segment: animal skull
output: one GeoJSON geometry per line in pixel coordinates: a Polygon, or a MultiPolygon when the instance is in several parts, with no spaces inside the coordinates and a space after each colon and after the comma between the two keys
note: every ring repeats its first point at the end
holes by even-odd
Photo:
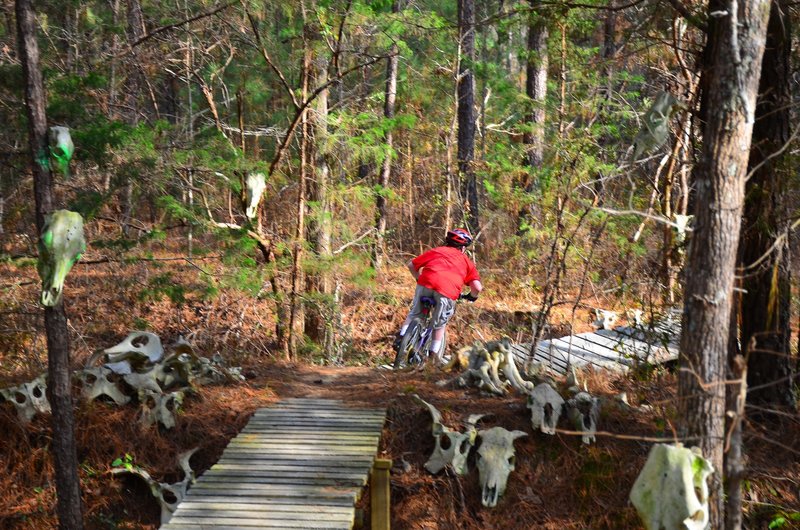
{"type": "Polygon", "coordinates": [[[528,406],[531,410],[531,420],[533,429],[537,429],[546,434],[554,435],[558,421],[561,415],[563,406],[565,402],[563,398],[547,383],[541,383],[535,387],[528,397],[528,406]]]}
{"type": "Polygon", "coordinates": [[[441,414],[438,409],[415,394],[414,398],[421,404],[427,407],[432,417],[432,433],[435,439],[435,449],[424,466],[430,473],[437,474],[449,464],[457,474],[464,475],[468,473],[467,464],[468,455],[476,440],[477,434],[476,424],[484,415],[470,415],[465,425],[467,431],[462,433],[449,428],[441,423],[441,414]]]}
{"type": "Polygon", "coordinates": [[[629,327],[630,326],[636,328],[642,328],[644,323],[643,316],[643,311],[640,309],[630,309],[625,312],[629,327]]]}
{"type": "Polygon", "coordinates": [[[139,400],[142,405],[142,411],[141,420],[144,425],[148,426],[153,424],[159,422],[167,429],[173,428],[176,424],[175,414],[183,401],[184,395],[184,391],[179,391],[168,393],[158,393],[148,389],[143,389],[139,391],[139,400]]]}
{"type": "Polygon", "coordinates": [[[252,220],[256,218],[259,203],[266,188],[266,176],[262,173],[252,173],[247,175],[246,184],[246,198],[247,202],[246,213],[247,218],[252,220]]]}
{"type": "Polygon", "coordinates": [[[675,228],[677,232],[677,239],[678,243],[683,243],[686,237],[686,233],[692,229],[688,226],[694,216],[692,215],[688,215],[674,214],[675,228]]]}
{"type": "Polygon", "coordinates": [[[161,508],[161,524],[163,525],[169,522],[173,514],[186,495],[187,491],[189,485],[195,483],[195,474],[191,468],[189,463],[190,457],[200,448],[195,448],[179,455],[179,463],[181,468],[184,472],[184,480],[173,484],[161,483],[152,478],[147,471],[138,466],[116,467],[111,470],[114,475],[125,473],[130,473],[143,479],[148,485],[152,494],[157,500],[161,508]]]}
{"type": "Polygon", "coordinates": [[[630,493],[630,498],[648,530],[672,529],[705,530],[709,522],[707,477],[715,471],[710,462],[703,458],[698,448],[687,449],[680,444],[673,445],[655,444],[651,449],[647,460],[635,482],[630,493]]]}
{"type": "Polygon", "coordinates": [[[74,145],[68,127],[58,126],[54,126],[49,128],[49,141],[50,153],[55,159],[60,171],[65,177],[69,178],[69,164],[74,152],[74,145]]]}
{"type": "Polygon", "coordinates": [[[599,415],[599,400],[586,392],[580,392],[567,402],[568,406],[568,417],[577,431],[583,432],[582,441],[585,445],[597,441],[595,437],[597,422],[599,415]]]}
{"type": "Polygon", "coordinates": [[[86,400],[91,401],[102,395],[108,396],[118,405],[125,405],[130,401],[130,397],[123,394],[115,382],[110,379],[112,371],[105,367],[99,367],[95,368],[89,368],[79,371],[75,374],[80,380],[82,384],[82,395],[86,400]]]}
{"type": "Polygon", "coordinates": [[[51,413],[50,405],[46,395],[47,384],[46,383],[46,374],[42,374],[32,381],[21,385],[0,390],[0,395],[6,400],[10,402],[16,407],[18,416],[21,422],[26,424],[30,422],[33,417],[36,413],[51,413]]]}
{"type": "Polygon", "coordinates": [[[135,331],[130,333],[122,342],[115,346],[103,350],[108,362],[105,366],[117,373],[128,374],[132,372],[132,365],[137,366],[147,363],[154,363],[162,358],[164,351],[159,337],[154,333],[139,331],[135,331]]]}
{"type": "Polygon", "coordinates": [[[477,465],[479,472],[479,478],[482,490],[482,504],[487,507],[494,507],[506,489],[509,473],[515,469],[514,440],[528,434],[522,431],[514,431],[510,432],[501,427],[494,427],[487,430],[481,430],[478,434],[481,442],[477,450],[477,465]]]}
{"type": "Polygon", "coordinates": [[[43,283],[41,297],[41,302],[44,306],[53,307],[61,300],[64,282],[67,275],[73,266],[80,258],[86,247],[83,229],[83,220],[80,214],[66,210],[56,210],[46,217],[38,245],[39,253],[37,268],[43,283]]]}
{"type": "Polygon", "coordinates": [[[592,323],[595,327],[604,329],[605,330],[613,330],[614,326],[616,323],[618,316],[616,312],[599,309],[595,309],[595,321],[592,323]]]}
{"type": "Polygon", "coordinates": [[[642,120],[642,127],[636,136],[634,142],[633,161],[637,160],[640,155],[649,153],[661,147],[667,140],[669,133],[669,119],[677,109],[685,109],[686,105],[670,93],[662,91],[656,97],[651,107],[645,114],[642,120]]]}

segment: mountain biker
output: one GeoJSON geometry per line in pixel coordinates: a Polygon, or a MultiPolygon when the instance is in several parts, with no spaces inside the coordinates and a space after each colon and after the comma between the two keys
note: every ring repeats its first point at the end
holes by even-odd
{"type": "Polygon", "coordinates": [[[439,352],[445,334],[446,326],[455,311],[455,301],[460,298],[474,302],[483,288],[476,266],[465,253],[466,248],[474,241],[467,229],[457,228],[447,232],[444,245],[431,249],[416,257],[407,264],[409,270],[417,281],[417,285],[410,312],[394,342],[395,351],[399,348],[401,340],[413,319],[421,315],[422,311],[421,297],[431,297],[437,302],[432,312],[433,334],[428,356],[435,356],[441,362],[443,352],[439,352]],[[464,284],[470,287],[470,293],[462,295],[461,291],[464,284]]]}

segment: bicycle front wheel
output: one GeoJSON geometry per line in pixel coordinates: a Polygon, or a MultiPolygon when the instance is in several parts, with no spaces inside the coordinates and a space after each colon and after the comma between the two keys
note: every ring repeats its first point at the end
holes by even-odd
{"type": "Polygon", "coordinates": [[[420,334],[420,323],[416,318],[409,326],[403,336],[393,364],[394,369],[398,369],[405,365],[411,353],[413,353],[415,346],[417,345],[420,334]]]}

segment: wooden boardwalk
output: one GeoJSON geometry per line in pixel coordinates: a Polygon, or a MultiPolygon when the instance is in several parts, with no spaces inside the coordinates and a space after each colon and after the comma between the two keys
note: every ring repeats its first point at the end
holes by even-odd
{"type": "Polygon", "coordinates": [[[355,518],[355,504],[367,482],[377,451],[386,409],[355,409],[338,400],[293,398],[281,401],[273,407],[258,409],[242,432],[230,442],[218,463],[198,478],[167,524],[161,527],[165,530],[210,529],[352,529],[355,518]]]}
{"type": "MultiPolygon", "coordinates": [[[[610,330],[600,329],[596,331],[540,341],[533,356],[533,363],[540,363],[556,375],[565,375],[571,365],[580,368],[589,366],[617,371],[625,371],[638,363],[658,364],[677,359],[680,334],[680,315],[671,314],[653,324],[639,327],[620,326],[610,330]]],[[[530,361],[531,343],[513,344],[514,357],[519,365],[524,366],[530,361]]]]}

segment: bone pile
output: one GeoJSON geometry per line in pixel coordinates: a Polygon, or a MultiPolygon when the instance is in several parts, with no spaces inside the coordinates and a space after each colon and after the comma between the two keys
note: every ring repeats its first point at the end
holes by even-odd
{"type": "Polygon", "coordinates": [[[457,474],[465,476],[468,472],[468,456],[475,449],[477,465],[482,492],[481,503],[487,507],[494,507],[506,489],[508,477],[515,467],[514,440],[528,434],[522,431],[509,431],[501,427],[495,427],[485,430],[477,430],[477,422],[485,415],[470,415],[464,423],[464,432],[452,429],[443,424],[441,414],[435,406],[421,399],[417,394],[413,396],[418,402],[428,408],[433,420],[432,433],[435,439],[435,447],[431,456],[424,466],[430,473],[437,474],[448,466],[457,474]]]}
{"type": "MultiPolygon", "coordinates": [[[[119,406],[127,405],[134,396],[140,408],[139,419],[143,425],[161,424],[168,429],[175,426],[177,413],[189,389],[196,386],[229,381],[244,381],[239,367],[226,367],[222,358],[218,353],[210,359],[196,355],[191,344],[181,337],[170,348],[166,355],[160,339],[155,333],[136,331],[130,333],[121,343],[101,351],[90,359],[86,368],[76,371],[73,375],[81,383],[81,396],[89,402],[103,395],[119,406]]],[[[31,382],[0,390],[0,401],[7,401],[16,407],[20,422],[27,423],[38,413],[50,413],[50,407],[46,395],[46,374],[42,374],[31,382]]]]}
{"type": "Polygon", "coordinates": [[[528,407],[531,411],[531,422],[534,430],[538,430],[545,434],[553,435],[561,418],[566,417],[569,421],[571,429],[582,433],[582,443],[587,444],[594,442],[599,414],[599,400],[589,394],[587,389],[581,389],[577,380],[577,375],[573,367],[567,378],[567,399],[563,397],[556,391],[554,381],[544,381],[536,385],[522,377],[516,365],[511,348],[511,341],[507,337],[500,340],[483,343],[477,341],[470,346],[461,349],[451,360],[447,367],[464,366],[463,371],[453,379],[442,381],[437,384],[443,386],[453,384],[464,387],[474,385],[483,391],[498,395],[504,395],[510,388],[526,396],[528,407]]]}

